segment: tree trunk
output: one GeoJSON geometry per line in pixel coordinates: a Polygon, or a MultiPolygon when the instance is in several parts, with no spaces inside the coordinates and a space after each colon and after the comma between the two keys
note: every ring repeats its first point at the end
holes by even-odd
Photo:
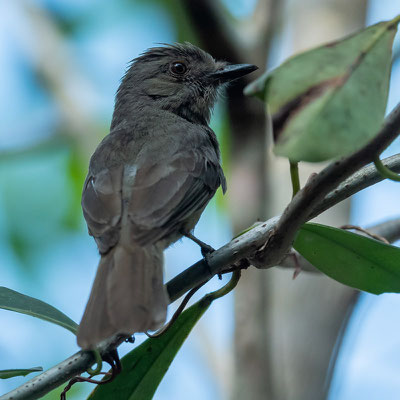
{"type": "MultiPolygon", "coordinates": [[[[257,271],[248,269],[236,290],[235,372],[232,398],[236,400],[246,399],[251,400],[271,399],[276,400],[320,400],[326,398],[333,368],[343,329],[356,301],[357,292],[333,281],[325,276],[303,273],[294,281],[291,276],[293,272],[281,270],[257,271]]],[[[350,1],[345,0],[325,1],[308,0],[304,1],[290,1],[284,16],[284,23],[292,29],[293,53],[345,35],[363,26],[365,14],[366,0],[350,1]]],[[[272,189],[268,194],[267,215],[272,216],[281,212],[290,199],[289,174],[288,162],[270,155],[268,166],[268,180],[272,189]]],[[[318,221],[337,226],[347,223],[349,204],[345,203],[338,206],[323,215],[318,221]]],[[[303,184],[311,172],[316,172],[316,165],[300,165],[303,184]]]]}
{"type": "MultiPolygon", "coordinates": [[[[309,275],[303,272],[294,282],[289,271],[276,270],[262,271],[250,267],[244,274],[235,292],[235,370],[232,382],[232,398],[236,400],[295,399],[320,400],[326,397],[332,365],[330,361],[343,326],[349,316],[357,296],[356,292],[321,275],[309,275]]],[[[221,4],[214,0],[180,0],[200,41],[200,45],[218,59],[222,59],[235,63],[253,63],[259,66],[260,72],[264,72],[271,41],[279,29],[280,36],[290,27],[292,48],[291,54],[326,41],[339,38],[363,26],[367,0],[287,0],[283,13],[281,7],[285,2],[278,0],[260,0],[252,17],[233,26],[225,16],[221,4]]],[[[280,213],[290,200],[291,192],[288,161],[274,158],[267,150],[269,137],[265,130],[265,118],[262,102],[242,96],[243,85],[234,84],[228,90],[228,108],[231,130],[232,152],[232,163],[228,178],[228,194],[229,207],[235,233],[255,222],[280,213]]],[[[347,221],[349,204],[343,204],[323,216],[323,221],[328,224],[339,225],[347,221]]],[[[301,164],[303,184],[310,173],[318,168],[314,165],[305,167],[301,164]]]]}

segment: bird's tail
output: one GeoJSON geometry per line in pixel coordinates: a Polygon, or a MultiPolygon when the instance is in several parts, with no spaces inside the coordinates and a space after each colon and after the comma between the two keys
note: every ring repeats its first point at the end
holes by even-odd
{"type": "Polygon", "coordinates": [[[136,246],[129,248],[118,245],[105,255],[102,255],[89,299],[77,333],[77,341],[79,346],[84,349],[92,349],[101,341],[115,334],[128,334],[158,329],[165,321],[168,301],[166,292],[163,283],[163,251],[155,245],[144,247],[136,246]]]}

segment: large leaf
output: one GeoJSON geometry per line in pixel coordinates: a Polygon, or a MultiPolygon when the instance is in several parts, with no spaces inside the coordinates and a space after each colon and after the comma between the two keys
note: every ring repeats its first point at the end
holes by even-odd
{"type": "Polygon", "coordinates": [[[43,367],[31,367],[33,368],[25,369],[16,369],[0,370],[0,379],[7,379],[18,376],[25,376],[33,372],[38,372],[43,371],[43,367]]]}
{"type": "Polygon", "coordinates": [[[51,322],[69,330],[76,335],[77,328],[77,324],[63,313],[54,307],[42,301],[15,291],[4,287],[0,287],[0,308],[25,314],[51,322]]]}
{"type": "Polygon", "coordinates": [[[341,40],[324,45],[291,58],[270,73],[264,75],[246,88],[246,93],[261,97],[268,103],[268,109],[272,116],[275,142],[274,152],[278,155],[284,156],[294,161],[307,161],[316,162],[347,155],[365,145],[378,131],[382,123],[386,107],[391,64],[391,49],[400,16],[393,20],[376,24],[341,40]]]}
{"type": "Polygon", "coordinates": [[[151,400],[158,386],[178,351],[194,326],[207,309],[211,303],[211,298],[207,296],[182,313],[172,326],[163,334],[156,338],[150,338],[129,353],[121,359],[122,367],[122,371],[111,383],[104,385],[99,385],[88,398],[94,400],[151,400]]]}
{"type": "Polygon", "coordinates": [[[317,224],[308,223],[301,228],[294,242],[294,248],[312,264],[321,271],[332,278],[344,284],[370,293],[377,294],[388,292],[400,292],[400,249],[369,238],[339,229],[317,224]]]}

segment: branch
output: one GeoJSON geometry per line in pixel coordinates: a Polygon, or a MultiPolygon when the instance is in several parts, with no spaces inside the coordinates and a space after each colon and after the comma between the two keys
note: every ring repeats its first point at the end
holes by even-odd
{"type": "MultiPolygon", "coordinates": [[[[93,352],[89,351],[79,351],[50,369],[31,379],[22,385],[2,396],[0,396],[0,400],[33,400],[42,398],[47,393],[63,384],[72,378],[86,371],[94,362],[93,352]]],[[[126,338],[119,336],[115,336],[101,343],[98,348],[102,355],[118,347],[126,338]]]]}
{"type": "MultiPolygon", "coordinates": [[[[208,256],[207,261],[201,260],[196,263],[170,281],[166,285],[171,301],[174,301],[191,288],[225,270],[242,259],[252,257],[261,247],[265,248],[258,261],[265,261],[264,268],[278,265],[290,248],[295,234],[300,226],[308,220],[318,215],[335,204],[357,192],[382,180],[374,166],[365,167],[355,173],[360,168],[369,162],[395,139],[400,128],[400,105],[398,105],[386,119],[384,125],[378,135],[363,148],[352,155],[339,161],[332,163],[317,175],[311,178],[304,188],[296,195],[283,214],[262,223],[225,245],[208,256]],[[344,181],[348,177],[354,173],[351,177],[344,181]]],[[[37,399],[77,375],[87,370],[93,362],[93,356],[91,352],[80,351],[54,367],[30,380],[18,388],[0,397],[0,400],[16,400],[37,399]]],[[[399,237],[400,225],[400,220],[395,220],[392,225],[385,224],[386,232],[381,231],[381,235],[393,240],[399,237]]],[[[125,338],[120,336],[111,338],[99,346],[99,350],[103,354],[119,346],[125,338]]],[[[400,154],[384,160],[384,164],[396,171],[400,171],[400,154]]]]}
{"type": "Polygon", "coordinates": [[[380,224],[379,224],[367,229],[369,231],[374,234],[381,236],[387,240],[391,243],[392,243],[400,239],[400,218],[399,218],[391,220],[387,221],[386,221],[380,224]]]}
{"type": "MultiPolygon", "coordinates": [[[[255,253],[259,247],[264,244],[275,228],[280,217],[281,216],[277,216],[259,224],[254,228],[223,246],[208,257],[208,264],[203,259],[197,262],[167,283],[167,289],[172,303],[193,287],[198,284],[211,278],[228,266],[255,253]]],[[[315,207],[305,220],[310,220],[338,203],[360,191],[385,179],[378,172],[374,165],[369,165],[358,171],[342,183],[334,190],[329,193],[322,202],[315,207]]],[[[384,164],[396,172],[400,172],[400,153],[383,160],[384,164]]],[[[387,234],[381,234],[385,237],[390,236],[387,234]]],[[[276,265],[280,265],[279,261],[276,265]]]]}
{"type": "MultiPolygon", "coordinates": [[[[380,182],[385,179],[376,169],[374,165],[371,164],[359,170],[343,182],[334,190],[326,196],[324,200],[318,205],[315,208],[309,217],[310,220],[336,204],[344,200],[358,192],[368,187],[380,182]]],[[[397,154],[382,160],[384,165],[392,170],[392,171],[400,173],[400,154],[397,154]]]]}

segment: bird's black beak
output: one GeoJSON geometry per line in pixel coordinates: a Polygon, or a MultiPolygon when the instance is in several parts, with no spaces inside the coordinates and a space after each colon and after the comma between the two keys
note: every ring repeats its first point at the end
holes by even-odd
{"type": "Polygon", "coordinates": [[[258,69],[258,67],[254,65],[248,64],[229,64],[225,66],[225,67],[210,74],[209,77],[217,83],[223,83],[237,79],[254,71],[258,69]]]}

